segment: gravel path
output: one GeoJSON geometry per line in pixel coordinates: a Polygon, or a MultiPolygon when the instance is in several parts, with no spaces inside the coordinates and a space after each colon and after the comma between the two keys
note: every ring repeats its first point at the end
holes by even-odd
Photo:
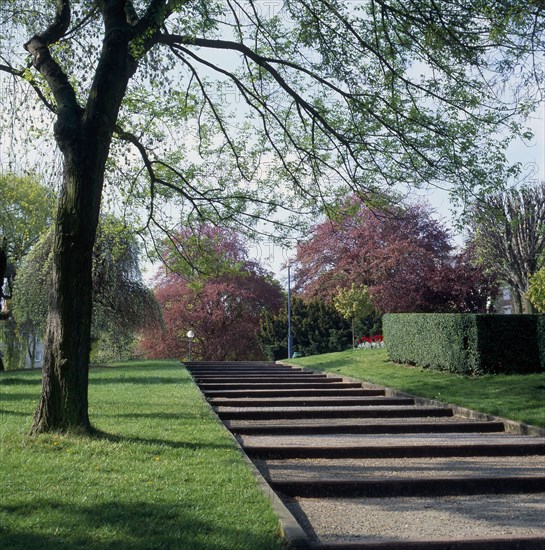
{"type": "Polygon", "coordinates": [[[545,474],[545,457],[541,456],[517,457],[515,462],[512,457],[503,457],[483,458],[479,457],[461,458],[432,458],[380,459],[314,459],[254,461],[256,465],[265,476],[271,479],[315,479],[320,477],[330,479],[345,479],[356,480],[360,479],[419,478],[428,478],[432,477],[445,478],[463,476],[479,477],[486,476],[529,476],[545,474]]]}
{"type": "Polygon", "coordinates": [[[483,444],[490,445],[538,443],[545,444],[545,438],[512,435],[503,433],[499,434],[482,433],[472,434],[455,434],[424,434],[372,435],[350,434],[325,435],[285,436],[249,435],[239,435],[238,438],[243,446],[274,446],[278,447],[289,446],[326,446],[330,447],[341,446],[369,447],[380,446],[390,446],[394,447],[403,446],[450,445],[454,446],[472,444],[483,444]]]}
{"type": "MultiPolygon", "coordinates": [[[[327,383],[327,404],[316,390],[305,389],[302,382],[291,388],[270,382],[269,387],[235,382],[234,377],[232,383],[217,385],[219,389],[206,394],[216,406],[217,412],[235,435],[237,428],[267,426],[300,428],[303,432],[297,435],[236,435],[237,439],[250,456],[270,456],[268,460],[255,460],[255,465],[272,487],[279,487],[288,495],[316,494],[316,487],[326,487],[327,498],[282,497],[293,517],[286,513],[283,519],[304,537],[293,516],[312,541],[320,543],[407,543],[412,550],[424,541],[435,541],[438,547],[447,548],[452,541],[465,541],[474,549],[485,539],[493,539],[485,546],[524,550],[526,541],[533,540],[531,547],[545,550],[545,492],[523,493],[542,489],[545,474],[544,437],[542,430],[537,437],[490,432],[461,433],[488,428],[476,423],[467,430],[467,423],[492,420],[482,415],[438,403],[418,400],[419,405],[395,404],[384,399],[384,405],[378,405],[370,398],[367,405],[347,405],[348,393],[333,399],[333,386],[327,383]],[[308,434],[304,429],[325,424],[332,426],[367,426],[363,433],[308,434]],[[330,456],[320,448],[328,449],[332,458],[278,459],[282,456],[302,456],[299,447],[311,448],[310,456],[330,456]],[[349,486],[350,492],[331,492],[333,486],[349,486]],[[493,456],[502,445],[507,456],[493,456]],[[338,458],[343,452],[345,456],[367,456],[367,458],[338,458]],[[425,433],[416,433],[419,424],[425,425],[425,433]],[[453,433],[445,433],[445,425],[454,427],[453,433]],[[358,492],[358,487],[372,487],[368,492],[358,492]],[[301,492],[302,485],[310,486],[311,491],[301,492]],[[512,456],[532,452],[537,456],[512,456]],[[409,495],[384,498],[385,494],[409,495]],[[236,390],[245,386],[262,389],[236,390]],[[285,399],[292,393],[293,403],[285,399]],[[332,494],[343,495],[339,498],[330,498],[332,494]],[[403,425],[400,431],[392,425],[403,425]],[[267,401],[254,401],[267,396],[267,401]],[[263,452],[270,447],[274,452],[263,452]]],[[[361,392],[364,387],[380,392],[382,388],[347,379],[342,391],[361,392]]],[[[529,433],[530,427],[517,431],[516,423],[507,423],[514,434],[529,433]]],[[[218,367],[217,373],[242,366],[234,364],[218,367]]],[[[395,391],[386,389],[383,393],[389,396],[395,395],[395,391]]],[[[501,423],[496,421],[496,429],[501,429],[501,423]]]]}
{"type": "Polygon", "coordinates": [[[286,503],[288,508],[311,537],[322,542],[392,540],[444,540],[474,537],[538,536],[543,537],[545,549],[545,500],[543,495],[497,495],[430,498],[340,499],[291,499],[286,503]]]}

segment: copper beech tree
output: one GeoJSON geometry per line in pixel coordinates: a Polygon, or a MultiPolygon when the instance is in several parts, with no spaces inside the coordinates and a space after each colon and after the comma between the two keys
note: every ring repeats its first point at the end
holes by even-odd
{"type": "MultiPolygon", "coordinates": [[[[351,189],[368,200],[379,200],[385,188],[400,183],[407,189],[436,181],[467,191],[493,186],[503,179],[504,143],[495,144],[493,137],[517,110],[499,102],[485,75],[507,77],[538,48],[543,24],[538,4],[511,3],[374,0],[280,0],[276,2],[245,0],[7,0],[0,4],[0,71],[14,82],[2,87],[3,102],[22,109],[18,131],[35,141],[39,131],[52,135],[63,166],[55,225],[53,284],[46,333],[42,391],[32,427],[33,434],[54,430],[92,431],[88,413],[88,365],[90,348],[92,251],[104,192],[125,204],[125,210],[148,213],[143,227],[151,231],[173,227],[161,206],[173,200],[178,218],[189,224],[197,218],[262,230],[259,220],[271,220],[282,209],[280,228],[293,225],[291,217],[334,200],[351,189]]],[[[47,156],[49,147],[36,140],[38,156],[47,156]]]]}
{"type": "Polygon", "coordinates": [[[494,273],[486,273],[484,267],[478,266],[475,255],[470,248],[461,253],[454,250],[450,234],[443,224],[434,218],[430,209],[425,205],[396,206],[381,210],[371,210],[354,198],[347,200],[334,220],[327,220],[317,225],[309,238],[301,242],[297,248],[295,277],[297,290],[307,299],[322,298],[335,303],[341,292],[357,286],[365,288],[373,305],[382,313],[400,312],[486,312],[497,290],[494,273]]]}
{"type": "Polygon", "coordinates": [[[161,269],[156,278],[154,291],[157,300],[162,307],[164,322],[164,331],[159,327],[145,331],[142,336],[140,346],[145,355],[152,358],[177,357],[182,358],[188,356],[188,341],[186,337],[188,330],[193,330],[195,337],[192,355],[193,359],[218,361],[225,360],[253,360],[264,359],[257,338],[263,313],[275,314],[286,300],[279,283],[255,261],[249,259],[246,246],[240,234],[231,229],[202,225],[197,232],[181,232],[174,235],[175,245],[171,243],[163,253],[167,269],[161,269]],[[178,248],[184,248],[182,257],[178,248]]]}

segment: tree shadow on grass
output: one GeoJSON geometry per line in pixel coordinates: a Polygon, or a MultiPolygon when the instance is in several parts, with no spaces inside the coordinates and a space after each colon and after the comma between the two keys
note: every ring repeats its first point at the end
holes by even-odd
{"type": "Polygon", "coordinates": [[[152,447],[168,447],[174,449],[181,449],[196,450],[204,448],[210,449],[229,450],[234,448],[229,439],[223,443],[219,442],[209,443],[185,441],[181,440],[179,441],[156,438],[149,438],[112,434],[96,430],[93,437],[113,443],[125,442],[128,443],[137,443],[151,446],[152,447]]]}
{"type": "Polygon", "coordinates": [[[100,418],[133,419],[146,419],[169,420],[177,421],[178,420],[201,419],[204,415],[192,412],[190,413],[175,412],[171,413],[164,412],[148,413],[119,413],[106,414],[102,412],[100,414],[100,418]]]}
{"type": "Polygon", "coordinates": [[[0,530],[0,547],[13,549],[50,549],[65,550],[78,548],[93,549],[119,549],[128,550],[158,548],[169,549],[214,550],[235,548],[244,549],[281,549],[280,541],[272,534],[252,533],[237,525],[236,518],[226,527],[225,522],[218,526],[196,502],[152,503],[144,501],[127,503],[113,501],[90,505],[79,505],[42,499],[28,504],[13,506],[0,506],[6,520],[0,530]],[[47,511],[48,521],[35,521],[33,527],[17,527],[17,516],[27,518],[37,511],[42,512],[47,511]]]}
{"type": "Polygon", "coordinates": [[[31,413],[18,411],[13,411],[2,409],[0,409],[0,418],[4,415],[15,416],[22,416],[24,417],[31,418],[31,413]]]}
{"type": "Polygon", "coordinates": [[[41,386],[41,377],[19,377],[0,375],[0,386],[20,385],[37,386],[41,386]]]}
{"type": "Polygon", "coordinates": [[[94,376],[90,377],[90,385],[96,385],[118,384],[151,385],[175,385],[186,384],[192,381],[190,378],[170,377],[152,377],[150,376],[140,377],[119,375],[115,377],[96,377],[94,376]]]}

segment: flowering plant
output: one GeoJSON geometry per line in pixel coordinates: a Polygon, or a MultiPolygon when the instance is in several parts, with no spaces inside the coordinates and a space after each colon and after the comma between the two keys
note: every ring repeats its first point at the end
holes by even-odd
{"type": "Polygon", "coordinates": [[[373,336],[364,336],[360,337],[357,341],[357,347],[361,349],[364,348],[380,348],[384,347],[384,339],[383,335],[375,335],[373,336]]]}

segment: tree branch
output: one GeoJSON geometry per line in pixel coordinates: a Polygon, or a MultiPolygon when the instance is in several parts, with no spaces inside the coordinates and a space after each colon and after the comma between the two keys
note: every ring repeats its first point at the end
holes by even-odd
{"type": "Polygon", "coordinates": [[[80,114],[80,110],[75,92],[66,75],[60,66],[52,57],[49,50],[49,45],[59,40],[66,32],[70,23],[70,0],[57,0],[57,10],[54,22],[42,33],[34,35],[24,46],[32,57],[32,64],[44,77],[50,88],[57,103],[58,113],[76,112],[80,114]]]}
{"type": "MultiPolygon", "coordinates": [[[[163,34],[156,39],[162,43],[174,46],[179,45],[191,45],[208,48],[237,51],[245,55],[268,72],[285,92],[311,116],[317,120],[326,132],[334,136],[352,153],[353,149],[349,138],[338,131],[307,101],[294,89],[290,86],[279,72],[263,57],[244,44],[225,40],[190,37],[178,35],[163,34]]],[[[354,160],[358,156],[353,154],[354,160]]]]}

